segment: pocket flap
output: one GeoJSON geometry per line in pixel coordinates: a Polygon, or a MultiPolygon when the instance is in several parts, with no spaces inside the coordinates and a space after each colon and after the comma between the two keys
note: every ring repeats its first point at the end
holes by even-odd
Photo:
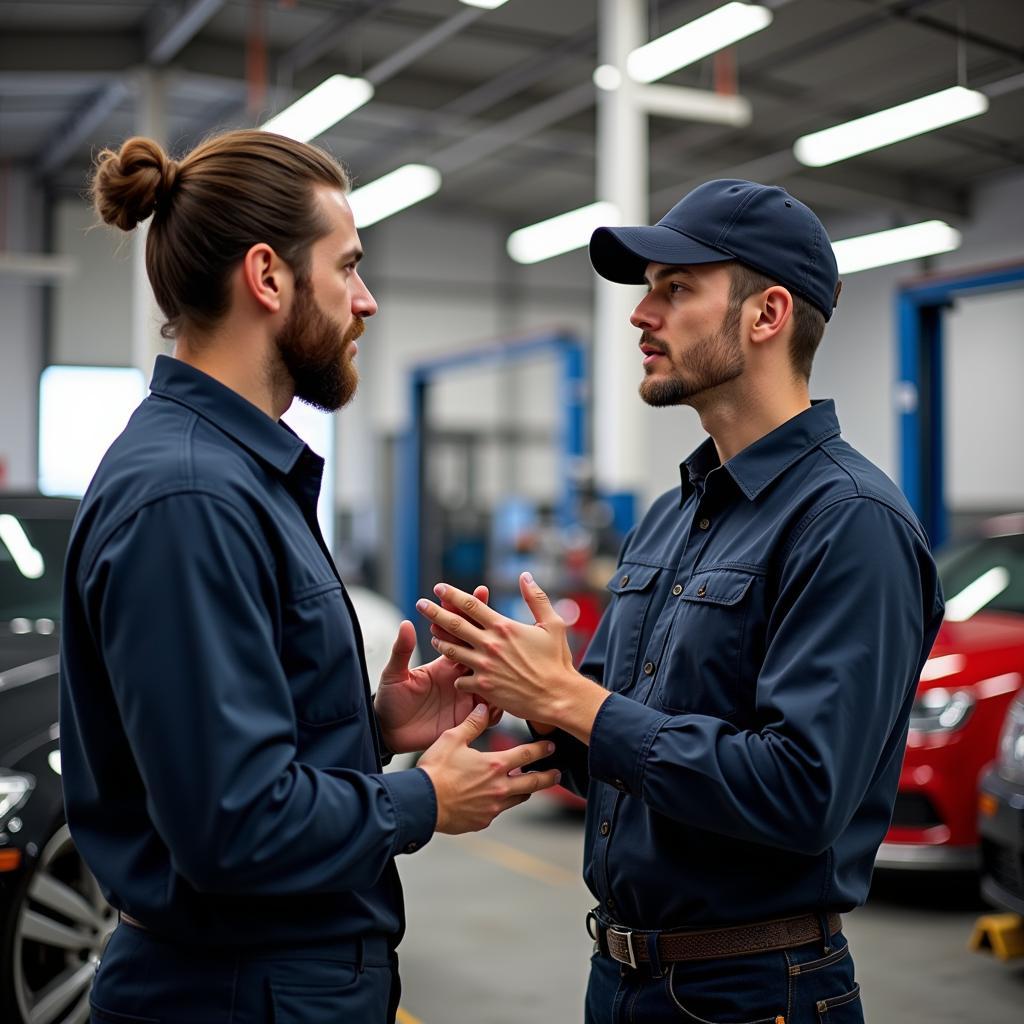
{"type": "Polygon", "coordinates": [[[646,590],[652,584],[658,573],[662,571],[660,567],[628,562],[620,565],[615,575],[607,585],[607,589],[613,593],[620,594],[646,590]]]}
{"type": "Polygon", "coordinates": [[[741,601],[747,592],[756,575],[739,570],[712,570],[696,574],[686,586],[682,595],[682,599],[698,603],[708,603],[718,605],[733,605],[741,601]]]}

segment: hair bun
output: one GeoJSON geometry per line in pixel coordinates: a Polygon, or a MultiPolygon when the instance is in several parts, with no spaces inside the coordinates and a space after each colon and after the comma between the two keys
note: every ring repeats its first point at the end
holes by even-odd
{"type": "Polygon", "coordinates": [[[118,151],[104,149],[98,156],[92,181],[91,192],[94,205],[103,221],[128,231],[154,213],[169,196],[178,176],[178,163],[168,156],[156,141],[144,137],[133,137],[124,142],[118,151]]]}

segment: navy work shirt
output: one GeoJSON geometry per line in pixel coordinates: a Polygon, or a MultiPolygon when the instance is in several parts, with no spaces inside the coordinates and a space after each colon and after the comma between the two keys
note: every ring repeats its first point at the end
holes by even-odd
{"type": "Polygon", "coordinates": [[[820,910],[849,910],[866,898],[875,853],[890,823],[916,682],[941,621],[944,603],[926,537],[900,491],[884,474],[841,439],[833,403],[820,401],[721,465],[710,439],[682,465],[682,487],[659,498],[626,542],[611,588],[613,598],[580,668],[613,692],[596,716],[589,749],[565,736],[558,743],[582,792],[589,783],[585,855],[585,879],[608,919],[643,929],[724,925],[820,910]]]}
{"type": "Polygon", "coordinates": [[[229,388],[181,361],[159,356],[150,391],[100,465],[79,510],[66,565],[62,631],[61,740],[64,795],[72,836],[110,901],[159,934],[194,945],[304,944],[373,934],[399,939],[404,926],[401,890],[393,857],[426,844],[437,820],[433,786],[420,768],[384,775],[358,623],[317,526],[315,513],[323,463],[299,438],[229,388]]]}

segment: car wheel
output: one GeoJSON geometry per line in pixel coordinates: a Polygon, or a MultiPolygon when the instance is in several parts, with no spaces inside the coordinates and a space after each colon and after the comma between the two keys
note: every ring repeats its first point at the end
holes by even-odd
{"type": "Polygon", "coordinates": [[[5,992],[0,993],[9,1010],[2,1017],[17,1024],[83,1024],[90,1018],[89,994],[100,956],[116,924],[116,913],[105,900],[97,884],[75,848],[66,823],[55,830],[15,899],[10,923],[3,945],[5,992]]]}

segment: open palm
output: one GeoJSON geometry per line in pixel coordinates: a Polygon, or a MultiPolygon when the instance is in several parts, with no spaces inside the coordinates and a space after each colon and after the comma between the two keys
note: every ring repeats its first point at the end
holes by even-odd
{"type": "MultiPolygon", "coordinates": [[[[375,699],[375,707],[385,742],[392,752],[401,753],[426,750],[444,732],[463,721],[480,699],[472,693],[456,689],[454,682],[468,671],[448,658],[440,657],[426,665],[410,669],[409,662],[417,640],[412,622],[402,621],[390,658],[382,673],[375,699]]],[[[473,595],[486,604],[489,596],[487,587],[478,586],[473,595]]],[[[492,723],[501,713],[493,709],[491,716],[492,723]]]]}

